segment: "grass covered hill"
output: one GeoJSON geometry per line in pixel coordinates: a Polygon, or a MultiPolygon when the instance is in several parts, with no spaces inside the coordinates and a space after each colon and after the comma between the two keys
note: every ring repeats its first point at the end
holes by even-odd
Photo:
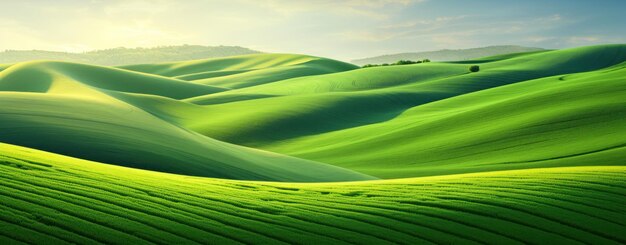
{"type": "Polygon", "coordinates": [[[587,167],[536,169],[378,181],[304,184],[238,181],[181,176],[112,166],[9,145],[0,145],[0,240],[3,244],[34,243],[56,244],[77,243],[182,243],[186,244],[203,243],[237,244],[242,243],[285,243],[380,244],[403,243],[437,244],[446,243],[480,244],[488,243],[525,244],[530,243],[617,244],[626,242],[626,209],[623,204],[623,197],[626,193],[626,167],[587,167]]]}
{"type": "Polygon", "coordinates": [[[259,53],[258,51],[236,46],[212,46],[190,45],[182,45],[180,46],[166,46],[150,48],[119,48],[98,50],[81,53],[60,52],[39,50],[6,50],[0,53],[0,63],[15,63],[36,60],[53,60],[83,63],[95,65],[123,65],[147,63],[156,63],[186,60],[211,58],[240,55],[259,53]]]}
{"type": "Polygon", "coordinates": [[[469,60],[365,68],[321,57],[289,54],[255,54],[218,58],[110,67],[58,61],[30,61],[0,66],[0,244],[40,243],[53,244],[79,243],[168,244],[220,243],[425,244],[457,243],[464,244],[626,244],[626,209],[623,204],[626,188],[626,45],[601,45],[571,49],[499,55],[469,60]],[[469,66],[480,66],[480,72],[469,72],[469,66]]]}
{"type": "MultiPolygon", "coordinates": [[[[325,162],[331,162],[381,177],[405,177],[456,172],[471,172],[498,169],[525,168],[533,166],[588,165],[603,159],[605,164],[624,164],[619,159],[626,154],[626,123],[626,99],[624,95],[626,71],[626,63],[617,63],[626,58],[626,51],[617,49],[606,49],[604,54],[624,57],[604,64],[605,68],[599,70],[527,80],[416,106],[404,111],[396,117],[379,123],[298,138],[291,141],[279,142],[267,149],[325,162]]],[[[458,77],[460,81],[475,79],[496,78],[500,81],[516,81],[516,76],[504,78],[498,77],[505,74],[512,75],[516,67],[507,64],[516,64],[521,69],[540,71],[540,63],[535,69],[524,66],[521,60],[501,61],[507,65],[506,70],[484,64],[486,70],[480,74],[467,74],[471,78],[458,77]]],[[[601,66],[596,58],[587,63],[574,63],[576,59],[570,59],[571,67],[578,67],[581,71],[588,70],[587,66],[601,66]]],[[[431,87],[450,91],[455,78],[448,78],[431,87]]],[[[527,72],[517,77],[533,75],[527,72]]],[[[494,80],[482,80],[493,85],[494,80]]],[[[536,60],[540,60],[541,56],[535,55],[536,60]]],[[[397,91],[399,97],[405,95],[397,91]]]]}
{"type": "Polygon", "coordinates": [[[384,178],[405,177],[504,169],[514,169],[537,166],[584,165],[595,161],[587,158],[602,155],[611,161],[602,164],[622,164],[616,159],[623,156],[624,139],[618,132],[623,132],[624,102],[623,90],[624,64],[626,60],[626,45],[608,45],[496,58],[474,61],[482,67],[482,72],[469,73],[467,63],[436,63],[361,69],[323,75],[301,77],[191,98],[183,100],[197,105],[178,104],[170,107],[161,107],[160,113],[176,117],[179,123],[199,133],[222,140],[337,165],[384,178]],[[594,143],[580,143],[592,136],[575,132],[593,132],[594,143]]]}
{"type": "Polygon", "coordinates": [[[367,176],[333,166],[224,143],[195,133],[141,108],[143,103],[130,99],[134,96],[163,99],[167,98],[180,99],[227,90],[222,88],[175,79],[118,69],[61,62],[28,62],[13,65],[0,73],[0,101],[4,106],[0,108],[0,127],[4,133],[0,135],[1,141],[50,151],[76,157],[131,167],[191,175],[243,179],[294,181],[329,181],[371,179],[367,176]]]}
{"type": "Polygon", "coordinates": [[[334,60],[310,56],[289,54],[266,54],[262,55],[249,55],[212,59],[188,61],[157,64],[148,64],[124,66],[120,68],[180,79],[196,83],[236,89],[246,87],[254,86],[277,81],[298,77],[346,71],[356,69],[356,66],[346,63],[334,60]]]}

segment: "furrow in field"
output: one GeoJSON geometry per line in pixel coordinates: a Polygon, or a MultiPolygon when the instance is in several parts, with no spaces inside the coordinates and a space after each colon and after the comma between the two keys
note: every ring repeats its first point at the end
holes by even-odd
{"type": "MultiPolygon", "coordinates": [[[[435,212],[429,212],[422,210],[415,210],[403,209],[394,207],[397,203],[388,201],[381,203],[363,201],[356,203],[352,200],[332,199],[322,202],[311,204],[309,199],[295,197],[288,199],[292,202],[299,200],[297,203],[303,205],[309,205],[313,208],[321,206],[346,212],[353,212],[357,214],[361,213],[388,218],[411,224],[415,227],[421,227],[457,237],[465,240],[464,242],[470,241],[482,243],[482,239],[488,238],[493,241],[501,241],[510,243],[515,241],[515,239],[511,239],[496,232],[494,233],[469,223],[445,216],[439,215],[435,212]],[[455,225],[457,230],[469,230],[470,232],[461,233],[445,229],[455,225]],[[479,236],[475,238],[470,234],[476,234],[478,232],[479,236]],[[430,222],[425,222],[425,220],[430,220],[430,222]]],[[[452,213],[448,213],[449,216],[456,216],[452,213]]],[[[436,238],[436,236],[429,238],[432,239],[436,238]]],[[[432,232],[423,234],[432,234],[432,232]]]]}
{"type": "MultiPolygon", "coordinates": [[[[111,189],[104,185],[100,185],[101,181],[89,183],[80,182],[74,183],[80,185],[95,189],[107,189],[107,191],[113,191],[118,194],[102,200],[114,200],[117,198],[135,198],[131,201],[138,204],[142,207],[149,207],[152,211],[157,210],[162,210],[163,212],[172,213],[172,208],[175,209],[174,213],[184,212],[193,215],[192,219],[204,218],[216,221],[226,222],[226,224],[217,224],[214,226],[224,226],[230,229],[238,227],[245,230],[236,231],[239,235],[246,230],[254,230],[254,233],[268,228],[261,228],[264,224],[271,223],[271,219],[258,219],[258,214],[248,215],[247,220],[241,216],[241,210],[235,210],[224,208],[219,208],[220,205],[215,205],[225,202],[218,198],[199,197],[195,203],[188,201],[189,197],[183,196],[179,193],[171,193],[172,198],[167,195],[154,196],[148,191],[135,187],[123,185],[116,185],[115,189],[111,189]],[[121,187],[127,190],[134,190],[144,195],[131,194],[132,192],[116,189],[121,187]],[[242,220],[233,224],[228,224],[231,220],[242,220]],[[196,210],[198,204],[203,205],[202,210],[196,210]],[[230,217],[220,218],[225,215],[230,217]],[[208,205],[207,201],[212,201],[208,205]],[[156,204],[160,206],[153,206],[156,204]]],[[[284,233],[289,231],[280,229],[278,230],[267,230],[262,234],[256,234],[259,236],[271,236],[275,233],[284,233]]],[[[71,184],[74,180],[59,180],[71,184]]],[[[277,225],[282,226],[289,224],[289,222],[285,222],[277,225]]],[[[329,234],[319,234],[320,239],[324,239],[323,236],[329,234]]],[[[184,222],[188,219],[176,219],[180,222],[184,222]]],[[[336,236],[339,238],[345,237],[345,234],[336,236]]],[[[128,204],[122,203],[117,205],[129,206],[128,204]]],[[[293,241],[297,241],[298,236],[294,236],[293,241]]],[[[249,238],[251,240],[259,237],[254,236],[249,238]]],[[[271,229],[276,229],[279,227],[271,227],[271,229]]],[[[299,227],[310,227],[309,225],[299,227]]]]}
{"type": "MultiPolygon", "coordinates": [[[[508,210],[512,214],[516,213],[519,215],[512,215],[505,217],[494,216],[494,217],[530,227],[550,233],[558,234],[573,240],[588,243],[595,241],[620,241],[620,238],[610,235],[578,225],[574,222],[569,222],[561,217],[557,217],[546,210],[543,212],[538,212],[533,209],[535,207],[528,207],[512,201],[505,200],[493,201],[487,198],[480,198],[462,197],[457,191],[455,196],[450,195],[444,199],[448,201],[456,201],[471,204],[479,208],[466,209],[463,205],[457,205],[453,208],[461,209],[471,213],[481,214],[487,216],[494,215],[494,209],[508,210]],[[534,217],[539,218],[544,222],[540,223],[528,222],[534,217]],[[563,230],[564,233],[555,233],[555,229],[563,230]],[[547,227],[541,227],[536,224],[543,224],[547,227]],[[580,237],[581,232],[586,234],[580,237]],[[516,217],[524,217],[522,218],[514,218],[516,217]]],[[[440,206],[445,207],[444,202],[430,203],[430,205],[440,206]]]]}
{"type": "MultiPolygon", "coordinates": [[[[125,225],[137,228],[133,231],[124,231],[127,233],[131,233],[137,236],[158,239],[152,242],[160,241],[174,243],[187,243],[191,241],[199,243],[208,241],[185,237],[184,230],[190,230],[191,227],[182,227],[178,224],[169,222],[169,220],[161,217],[149,216],[136,210],[124,208],[112,202],[117,197],[108,197],[92,198],[91,190],[79,191],[80,187],[68,185],[69,187],[78,189],[75,191],[60,191],[46,187],[52,184],[60,184],[47,180],[47,184],[42,184],[30,182],[14,182],[16,184],[12,188],[19,189],[33,194],[58,200],[79,206],[89,212],[98,213],[98,212],[112,216],[113,219],[121,219],[125,225]]],[[[3,180],[9,182],[14,181],[7,180],[3,180]]],[[[123,201],[133,201],[125,199],[123,201]]]]}
{"type": "MultiPolygon", "coordinates": [[[[459,209],[454,206],[450,206],[448,205],[443,207],[440,205],[432,208],[445,208],[447,207],[449,209],[461,212],[461,211],[465,212],[467,211],[471,213],[472,213],[472,210],[457,210],[459,209]]],[[[395,203],[390,203],[392,204],[387,203],[382,205],[390,205],[394,206],[394,208],[399,204],[395,203]]],[[[532,224],[528,224],[524,226],[526,226],[531,229],[537,229],[537,228],[532,226],[532,224]]],[[[546,229],[540,229],[544,232],[548,233],[552,233],[550,230],[546,229]]],[[[417,213],[421,211],[417,210],[410,210],[409,213],[412,212],[417,213]]],[[[401,211],[406,212],[408,211],[405,209],[401,209],[401,211]]],[[[424,207],[429,206],[424,203],[422,203],[424,207]]],[[[409,215],[411,214],[406,214],[409,215]]]]}
{"type": "MultiPolygon", "coordinates": [[[[609,235],[611,230],[618,230],[626,228],[618,222],[600,216],[603,214],[607,217],[623,216],[622,214],[614,213],[601,213],[605,211],[603,208],[598,209],[585,205],[575,208],[567,206],[573,204],[580,205],[582,204],[569,201],[555,204],[541,200],[546,199],[558,200],[539,194],[522,194],[514,188],[502,188],[508,192],[506,196],[497,193],[478,190],[460,191],[448,191],[452,195],[445,199],[455,199],[467,201],[470,198],[484,200],[485,203],[491,203],[491,199],[482,197],[489,195],[503,200],[513,206],[530,207],[534,208],[543,206],[542,210],[548,210],[547,214],[563,214],[561,215],[553,215],[556,222],[564,222],[565,217],[569,220],[573,218],[583,220],[595,227],[603,227],[596,233],[604,233],[606,229],[609,235]],[[472,194],[476,194],[480,198],[475,198],[472,194]]],[[[624,239],[618,236],[612,238],[617,240],[624,239]]],[[[572,228],[581,228],[576,225],[572,228]]],[[[532,209],[527,209],[531,212],[532,209]]],[[[447,195],[443,193],[441,195],[447,195]]]]}
{"type": "Polygon", "coordinates": [[[48,244],[67,244],[67,241],[60,240],[56,238],[48,236],[44,234],[20,225],[14,224],[15,223],[5,222],[0,216],[0,227],[3,227],[0,230],[0,244],[43,244],[45,241],[48,244]],[[29,236],[22,236],[19,234],[32,234],[29,236]]]}
{"type": "MultiPolygon", "coordinates": [[[[262,240],[265,235],[243,229],[238,229],[238,225],[229,224],[221,222],[216,218],[220,217],[219,213],[213,213],[212,216],[203,212],[197,211],[193,213],[189,213],[189,208],[183,207],[173,202],[167,203],[162,201],[160,204],[147,200],[142,199],[142,196],[131,197],[128,193],[118,190],[114,193],[106,191],[106,185],[90,184],[78,182],[79,183],[70,183],[69,187],[78,188],[85,186],[89,187],[88,191],[73,193],[76,195],[81,195],[122,208],[128,209],[131,211],[141,213],[150,217],[164,219],[160,221],[155,221],[155,224],[167,225],[171,225],[170,231],[178,229],[180,234],[185,235],[181,231],[198,229],[197,231],[188,233],[196,236],[195,241],[199,243],[203,243],[209,241],[216,241],[231,242],[236,241],[244,243],[256,240],[262,240]],[[206,218],[201,222],[191,222],[199,220],[197,218],[206,218]],[[168,217],[162,217],[162,212],[168,213],[168,217]],[[229,234],[239,233],[239,236],[233,236],[229,234]],[[75,184],[80,186],[74,187],[70,184],[75,184]],[[184,216],[185,213],[193,216],[184,216]],[[220,229],[215,229],[215,227],[223,227],[220,229]],[[253,233],[246,236],[247,232],[253,233]],[[231,230],[229,233],[223,230],[231,230]],[[94,195],[96,193],[104,196],[94,195]]],[[[143,196],[143,198],[152,198],[148,196],[143,196]]],[[[52,182],[50,178],[45,181],[52,182]]],[[[66,192],[72,189],[65,189],[66,192]]],[[[150,219],[144,219],[145,222],[150,219]]],[[[56,183],[61,185],[61,182],[56,183]]],[[[190,239],[190,237],[185,238],[190,239]]]]}
{"type": "Polygon", "coordinates": [[[11,205],[6,203],[10,200],[6,199],[0,206],[5,210],[9,210],[12,212],[6,211],[1,211],[0,222],[4,228],[0,229],[0,233],[22,241],[26,241],[29,243],[46,241],[55,244],[63,244],[77,242],[96,242],[96,241],[82,236],[78,234],[70,232],[58,227],[32,220],[28,215],[33,215],[20,209],[21,207],[11,205]],[[31,234],[31,236],[24,237],[19,234],[31,234]]]}
{"type": "MultiPolygon", "coordinates": [[[[290,208],[294,205],[301,205],[305,207],[310,207],[311,211],[317,208],[326,208],[340,212],[350,212],[354,214],[354,216],[367,215],[371,215],[375,217],[387,218],[395,222],[385,224],[388,226],[391,225],[398,225],[398,227],[403,227],[397,222],[410,224],[409,234],[416,229],[424,230],[423,234],[431,234],[440,232],[448,236],[455,232],[431,226],[430,222],[418,222],[422,220],[432,218],[425,216],[419,216],[418,218],[407,220],[403,220],[406,216],[416,216],[410,213],[398,213],[398,215],[385,215],[394,212],[389,210],[381,209],[374,211],[369,211],[361,206],[350,201],[344,202],[340,199],[315,197],[309,198],[290,195],[283,193],[278,193],[284,195],[283,198],[275,197],[271,200],[281,203],[290,208]],[[348,209],[342,206],[354,206],[354,208],[350,208],[348,209]],[[316,202],[312,202],[311,198],[318,201],[316,202]]],[[[454,235],[462,238],[464,242],[473,241],[480,243],[479,241],[460,233],[454,235]]],[[[224,195],[237,200],[240,197],[227,193],[231,192],[223,192],[224,195]]],[[[255,196],[260,199],[267,199],[261,193],[255,196]]],[[[245,206],[237,205],[237,207],[245,208],[245,206]]],[[[484,233],[482,237],[486,237],[484,233]]],[[[239,203],[246,201],[242,200],[239,203]]],[[[447,224],[450,225],[457,225],[455,224],[447,224]]]]}
{"type": "MultiPolygon", "coordinates": [[[[48,215],[44,216],[36,216],[30,219],[38,220],[38,222],[43,222],[48,226],[57,227],[70,233],[74,233],[77,235],[82,236],[100,243],[112,242],[131,241],[144,245],[146,241],[108,227],[104,224],[98,223],[83,219],[80,215],[76,215],[70,212],[63,212],[63,208],[54,206],[57,202],[30,195],[21,191],[14,191],[9,194],[1,189],[0,192],[9,203],[10,207],[27,213],[30,213],[36,210],[48,215]],[[101,236],[109,237],[114,240],[103,239],[101,236]],[[43,200],[52,201],[46,205],[43,200]],[[30,197],[21,197],[18,195],[24,195],[30,197]],[[84,227],[89,229],[81,229],[78,227],[84,227]],[[112,233],[116,235],[111,237],[112,233]]],[[[72,239],[70,235],[62,239],[68,240],[72,239]]]]}
{"type": "Polygon", "coordinates": [[[586,200],[589,202],[584,202],[580,199],[586,197],[580,197],[567,199],[562,191],[557,194],[520,188],[519,186],[513,187],[497,186],[481,187],[483,188],[470,190],[468,193],[472,193],[484,195],[492,195],[503,198],[517,201],[521,203],[527,202],[535,204],[547,205],[559,209],[564,209],[573,212],[575,212],[616,225],[623,225],[626,224],[626,217],[623,218],[622,224],[620,224],[620,219],[614,220],[605,217],[609,217],[621,216],[623,215],[608,209],[604,206],[597,205],[591,200],[586,200]],[[499,195],[496,191],[506,191],[508,196],[499,195]]]}
{"type": "MultiPolygon", "coordinates": [[[[602,192],[616,197],[622,197],[626,195],[626,186],[622,187],[617,185],[607,185],[603,183],[579,180],[565,179],[561,178],[557,179],[552,177],[550,184],[551,185],[563,186],[569,188],[574,188],[578,189],[585,188],[590,189],[594,191],[602,192]],[[553,180],[559,180],[557,182],[553,180]]],[[[528,178],[532,181],[533,184],[542,184],[542,183],[540,178],[535,179],[529,176],[528,178]]],[[[516,180],[520,182],[529,182],[521,178],[516,180]]],[[[494,179],[506,179],[504,178],[494,177],[494,179]]]]}
{"type": "MultiPolygon", "coordinates": [[[[84,226],[99,230],[99,233],[93,233],[86,230],[75,228],[69,231],[79,234],[102,243],[129,241],[142,244],[156,241],[149,238],[138,236],[131,231],[127,230],[120,226],[116,219],[107,216],[103,213],[59,200],[52,198],[38,195],[25,191],[16,188],[17,185],[3,183],[10,187],[11,191],[0,189],[0,193],[8,199],[21,203],[27,207],[24,211],[28,212],[32,209],[42,208],[54,210],[54,212],[59,214],[63,218],[83,223],[84,226]]],[[[66,226],[65,229],[72,226],[66,226]]]]}
{"type": "MultiPolygon", "coordinates": [[[[13,236],[12,238],[10,234],[5,235],[1,233],[4,231],[0,231],[0,244],[14,244],[12,245],[31,244],[35,242],[24,239],[22,239],[14,235],[13,236]]],[[[15,231],[11,231],[11,233],[26,233],[29,231],[25,231],[13,230],[15,231]]],[[[5,224],[3,224],[4,223],[0,221],[0,227],[5,226],[5,224]]],[[[51,242],[48,243],[51,244],[55,244],[57,243],[51,242]]]]}

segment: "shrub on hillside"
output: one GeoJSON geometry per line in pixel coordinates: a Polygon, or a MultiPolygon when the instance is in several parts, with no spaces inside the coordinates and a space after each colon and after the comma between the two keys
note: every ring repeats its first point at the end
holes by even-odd
{"type": "Polygon", "coordinates": [[[474,66],[470,66],[469,70],[471,71],[469,72],[478,72],[480,69],[478,65],[472,65],[474,66]]]}
{"type": "Polygon", "coordinates": [[[412,64],[421,63],[421,61],[417,61],[405,60],[400,60],[392,64],[395,65],[403,65],[412,64]]]}

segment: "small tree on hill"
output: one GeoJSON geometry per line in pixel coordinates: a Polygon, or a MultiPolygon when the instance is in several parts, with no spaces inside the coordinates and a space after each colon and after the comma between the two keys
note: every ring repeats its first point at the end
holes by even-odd
{"type": "Polygon", "coordinates": [[[472,65],[474,66],[470,66],[469,70],[471,71],[469,72],[478,72],[480,69],[478,65],[472,65]]]}

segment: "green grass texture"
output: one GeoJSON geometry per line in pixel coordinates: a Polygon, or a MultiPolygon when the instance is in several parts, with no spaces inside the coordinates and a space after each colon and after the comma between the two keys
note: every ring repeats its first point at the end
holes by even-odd
{"type": "Polygon", "coordinates": [[[626,208],[622,203],[626,191],[626,166],[600,166],[518,170],[390,180],[306,184],[225,180],[174,175],[102,164],[10,145],[0,145],[0,228],[0,242],[14,244],[26,243],[64,244],[69,243],[146,244],[155,243],[178,244],[212,243],[229,244],[269,243],[346,244],[439,244],[443,243],[482,244],[531,244],[535,243],[602,244],[617,244],[626,242],[626,208]]]}

